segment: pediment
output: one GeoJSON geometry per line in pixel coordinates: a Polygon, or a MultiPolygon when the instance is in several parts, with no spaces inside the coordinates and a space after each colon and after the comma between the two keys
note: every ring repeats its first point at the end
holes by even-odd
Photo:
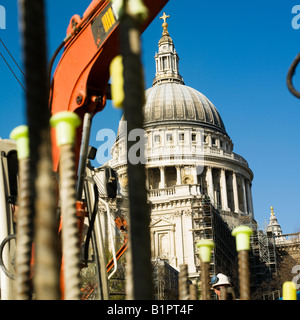
{"type": "Polygon", "coordinates": [[[170,221],[164,219],[160,219],[154,222],[150,225],[150,228],[158,228],[158,227],[160,228],[165,227],[163,228],[168,228],[172,227],[172,229],[175,225],[175,224],[170,222],[170,221]]]}

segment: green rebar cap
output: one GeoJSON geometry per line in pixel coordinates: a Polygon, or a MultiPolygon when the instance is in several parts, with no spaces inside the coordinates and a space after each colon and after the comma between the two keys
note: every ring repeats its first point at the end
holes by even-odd
{"type": "Polygon", "coordinates": [[[57,145],[60,146],[67,144],[74,144],[75,140],[76,132],[76,128],[81,124],[81,120],[77,114],[73,112],[65,111],[64,112],[60,112],[51,117],[50,121],[50,125],[56,129],[56,137],[57,145]]]}
{"type": "Polygon", "coordinates": [[[232,235],[236,237],[236,250],[239,251],[246,250],[250,250],[250,235],[252,235],[253,231],[250,227],[242,225],[237,227],[232,230],[232,235]]]}
{"type": "Polygon", "coordinates": [[[285,300],[297,300],[296,284],[295,283],[291,281],[288,281],[284,283],[283,286],[282,291],[283,289],[283,295],[282,299],[285,300]]]}
{"type": "Polygon", "coordinates": [[[11,139],[16,141],[17,147],[18,159],[20,160],[24,159],[29,158],[30,153],[29,144],[29,133],[28,126],[24,125],[22,125],[17,127],[10,133],[10,137],[11,139]]]}
{"type": "Polygon", "coordinates": [[[208,262],[208,264],[211,260],[211,251],[215,246],[214,242],[212,240],[206,239],[202,239],[197,242],[196,245],[199,249],[199,255],[202,262],[208,262]]]}

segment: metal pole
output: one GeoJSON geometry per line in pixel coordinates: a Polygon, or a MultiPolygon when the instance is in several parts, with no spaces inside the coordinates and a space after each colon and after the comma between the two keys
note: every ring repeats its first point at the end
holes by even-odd
{"type": "Polygon", "coordinates": [[[59,279],[59,262],[57,233],[58,229],[56,217],[57,201],[55,190],[54,180],[52,176],[52,162],[50,136],[49,124],[50,114],[48,103],[49,94],[47,68],[47,57],[45,23],[44,0],[19,0],[21,12],[21,26],[23,34],[23,41],[24,61],[26,77],[26,89],[27,119],[29,130],[30,152],[30,166],[31,180],[30,182],[32,194],[34,200],[33,213],[35,220],[35,269],[34,286],[36,299],[56,300],[60,298],[59,279]]]}
{"type": "MultiPolygon", "coordinates": [[[[140,162],[136,164],[131,163],[129,156],[129,151],[136,141],[127,141],[127,151],[128,159],[127,164],[128,182],[129,204],[129,225],[128,266],[128,284],[130,289],[127,298],[130,299],[135,299],[149,300],[153,299],[152,271],[151,260],[150,233],[150,209],[147,202],[147,193],[145,183],[145,164],[140,162]]],[[[125,5],[125,11],[120,19],[120,44],[123,61],[124,95],[123,107],[124,109],[124,117],[127,122],[128,134],[135,129],[142,129],[144,121],[143,106],[145,101],[143,71],[141,60],[140,35],[140,15],[135,13],[129,13],[127,8],[126,4],[131,1],[127,1],[125,5]]]]}

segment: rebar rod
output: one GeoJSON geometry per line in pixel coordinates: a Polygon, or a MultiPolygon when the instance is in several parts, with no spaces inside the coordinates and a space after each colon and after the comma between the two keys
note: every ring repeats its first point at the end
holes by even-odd
{"type": "Polygon", "coordinates": [[[221,286],[220,289],[220,300],[227,300],[227,288],[225,286],[221,286]]]}
{"type": "Polygon", "coordinates": [[[189,287],[190,293],[190,300],[198,300],[198,292],[197,285],[192,283],[192,285],[191,283],[189,287]]]}
{"type": "Polygon", "coordinates": [[[64,300],[80,300],[80,248],[77,222],[76,199],[76,178],[75,159],[74,148],[72,144],[65,144],[60,147],[61,154],[60,161],[60,193],[62,222],[62,236],[63,256],[64,294],[64,300]]]}
{"type": "Polygon", "coordinates": [[[189,286],[188,271],[188,267],[185,263],[184,265],[180,265],[179,282],[179,300],[189,300],[189,286]]]}
{"type": "Polygon", "coordinates": [[[29,158],[19,160],[19,194],[18,201],[19,207],[17,213],[17,233],[16,256],[16,300],[31,300],[31,294],[32,285],[31,281],[31,265],[30,265],[32,253],[33,233],[33,217],[32,215],[33,211],[32,207],[33,201],[30,191],[30,177],[29,158]]]}
{"type": "Polygon", "coordinates": [[[57,235],[57,227],[56,214],[57,204],[55,190],[52,175],[52,162],[49,124],[50,114],[48,106],[48,99],[49,93],[47,75],[47,57],[45,23],[44,0],[19,0],[21,12],[21,24],[23,35],[23,44],[25,73],[27,74],[26,83],[26,101],[27,119],[29,130],[31,187],[32,195],[34,199],[33,214],[35,221],[35,233],[34,237],[35,243],[35,273],[34,282],[35,298],[38,300],[54,300],[60,298],[59,277],[59,261],[57,235]]]}
{"type": "MultiPolygon", "coordinates": [[[[129,240],[128,253],[128,286],[129,290],[127,298],[149,300],[153,299],[152,271],[151,260],[150,231],[149,227],[150,223],[150,209],[147,202],[147,193],[145,183],[145,167],[144,163],[140,162],[136,164],[131,163],[129,156],[130,149],[137,142],[128,140],[127,145],[127,160],[128,187],[129,201],[129,240]]],[[[143,106],[145,101],[143,72],[141,60],[140,35],[140,21],[134,16],[124,13],[120,20],[120,30],[121,52],[123,59],[123,64],[124,90],[125,96],[123,104],[124,111],[124,115],[129,133],[136,129],[142,129],[144,121],[143,106]]]]}
{"type": "Polygon", "coordinates": [[[250,300],[250,284],[249,263],[249,252],[246,250],[242,250],[238,252],[238,260],[239,272],[240,292],[240,299],[243,300],[250,300]]]}
{"type": "Polygon", "coordinates": [[[210,300],[210,276],[209,267],[209,263],[205,262],[201,262],[201,274],[202,292],[202,300],[210,300]]]}

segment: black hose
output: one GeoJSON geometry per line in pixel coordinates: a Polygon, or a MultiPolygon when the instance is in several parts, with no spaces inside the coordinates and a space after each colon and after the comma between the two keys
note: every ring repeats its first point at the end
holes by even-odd
{"type": "Polygon", "coordinates": [[[49,84],[51,83],[51,77],[53,65],[55,60],[59,53],[65,45],[65,39],[57,48],[51,58],[49,64],[48,68],[49,84]]]}
{"type": "Polygon", "coordinates": [[[13,239],[17,240],[16,239],[16,234],[12,234],[12,235],[7,236],[2,242],[0,246],[0,265],[1,269],[5,274],[8,277],[13,280],[15,280],[15,275],[9,272],[4,264],[3,258],[2,257],[4,248],[7,242],[8,242],[13,239]]]}
{"type": "Polygon", "coordinates": [[[296,97],[300,99],[300,92],[296,90],[292,82],[292,79],[295,74],[295,71],[300,61],[300,53],[299,53],[294,60],[289,69],[287,76],[287,85],[290,92],[296,97]]]}
{"type": "Polygon", "coordinates": [[[85,184],[85,193],[86,197],[88,194],[87,187],[87,183],[89,182],[93,183],[93,184],[95,199],[93,210],[91,210],[91,208],[90,199],[87,199],[87,204],[88,210],[91,215],[89,217],[89,227],[87,232],[85,244],[84,249],[84,260],[86,264],[88,259],[88,254],[90,239],[91,239],[94,228],[95,219],[98,211],[99,196],[97,186],[94,180],[92,179],[87,179],[86,177],[85,184]]]}
{"type": "Polygon", "coordinates": [[[81,144],[79,160],[78,173],[77,187],[76,194],[76,199],[79,201],[83,200],[82,199],[82,194],[83,186],[85,175],[86,165],[88,154],[89,143],[91,127],[92,119],[92,114],[87,112],[84,116],[83,127],[82,141],[81,144]]]}

